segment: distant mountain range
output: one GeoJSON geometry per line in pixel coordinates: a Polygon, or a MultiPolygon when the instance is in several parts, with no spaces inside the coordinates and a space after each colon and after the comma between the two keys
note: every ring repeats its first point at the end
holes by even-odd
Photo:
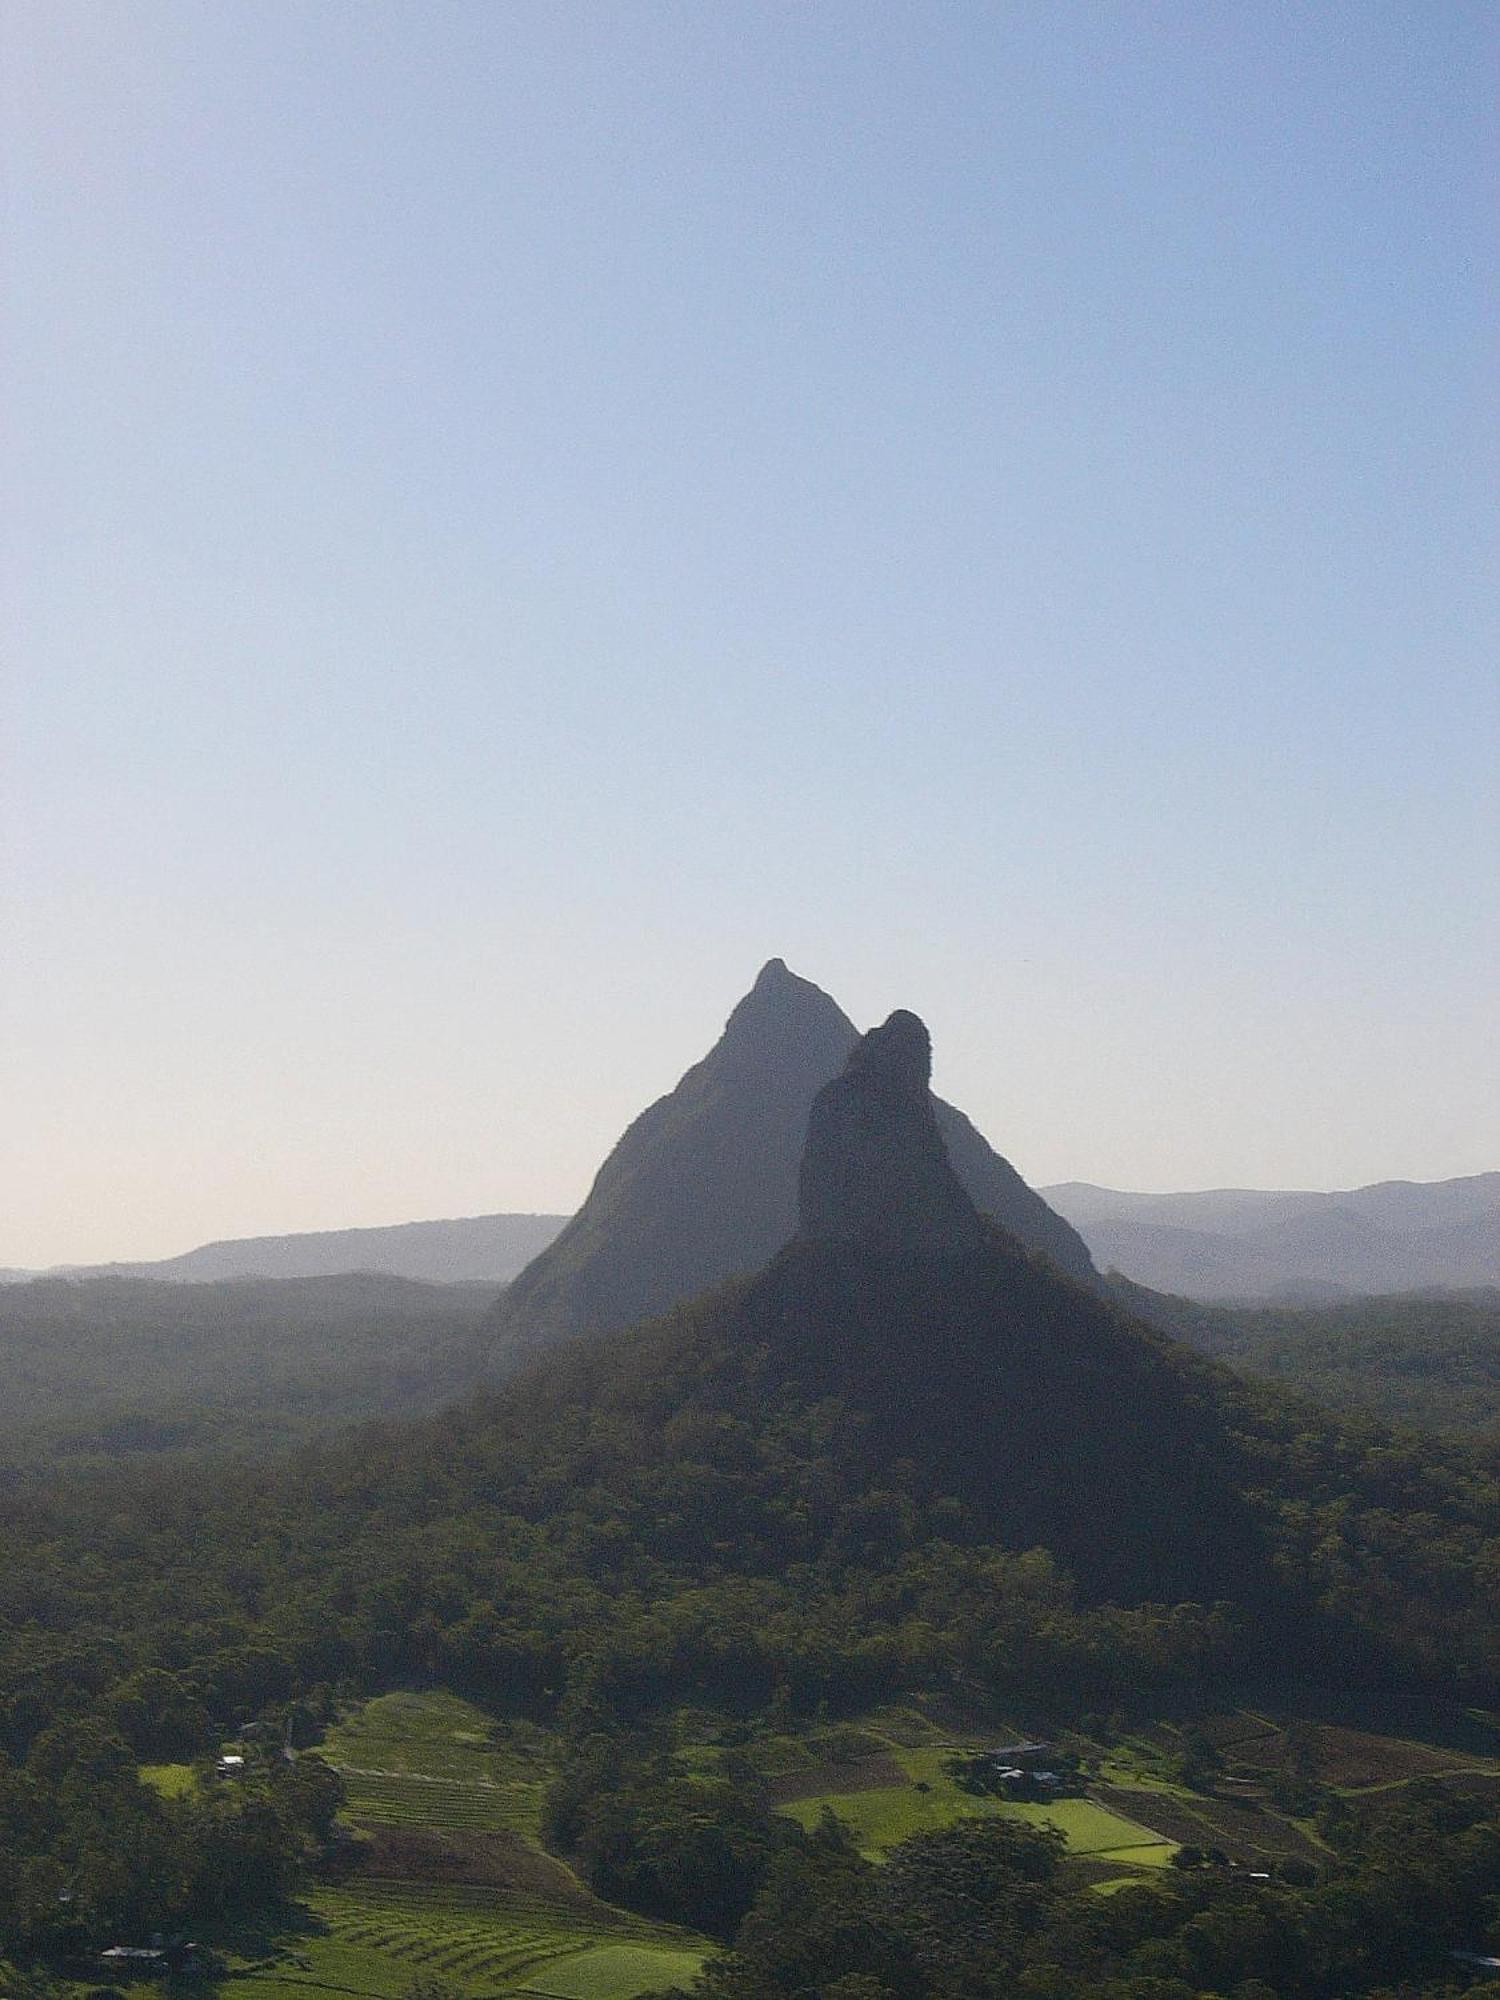
{"type": "MultiPolygon", "coordinates": [[[[1145,1195],[1072,1181],[1040,1190],[1048,1207],[1082,1240],[1100,1271],[1114,1270],[1154,1290],[1206,1301],[1312,1302],[1442,1287],[1457,1290],[1500,1285],[1500,1173],[1433,1183],[1388,1182],[1342,1193],[1223,1190],[1145,1195]]],[[[565,1215],[501,1213],[477,1217],[217,1241],[168,1259],[39,1270],[0,1269],[0,1285],[41,1277],[133,1277],[181,1282],[209,1282],[233,1278],[308,1279],[368,1271],[431,1283],[510,1282],[556,1240],[571,1219],[565,1215]]],[[[1005,1166],[961,1112],[939,1107],[949,1154],[973,1196],[987,1167],[997,1176],[1005,1166]]],[[[1057,1260],[1081,1276],[1078,1256],[1064,1240],[1049,1246],[1057,1260]]],[[[792,1176],[789,1161],[777,1185],[785,1196],[792,1176]]],[[[997,1211],[996,1189],[984,1207],[997,1211]]],[[[780,1228],[780,1212],[764,1229],[780,1228]]]]}
{"type": "Polygon", "coordinates": [[[1430,1183],[1390,1181],[1342,1192],[1279,1192],[1231,1189],[1165,1194],[1132,1193],[1075,1182],[1044,1188],[1045,1199],[1081,1232],[1097,1264],[1156,1290],[1202,1300],[1314,1300],[1442,1287],[1458,1289],[1500,1285],[1500,1172],[1430,1183]]]}
{"type": "MultiPolygon", "coordinates": [[[[0,1269],[0,1285],[50,1277],[182,1281],[317,1279],[366,1272],[430,1283],[486,1282],[511,1288],[496,1310],[496,1332],[530,1345],[621,1326],[765,1264],[794,1232],[797,1172],[810,1104],[820,1087],[839,1073],[859,1036],[832,997],[772,959],[734,1011],[716,1047],[624,1132],[578,1214],[514,1213],[216,1241],[166,1259],[35,1270],[0,1269]]],[[[1228,1189],[1180,1193],[1135,1193],[1074,1181],[1033,1191],[958,1109],[934,1098],[934,1110],[950,1161],[973,1205],[1085,1283],[1110,1270],[1155,1291],[1204,1302],[1313,1303],[1435,1288],[1458,1290],[1500,1286],[1500,1172],[1429,1183],[1390,1181],[1338,1193],[1228,1189]]]]}
{"type": "Polygon", "coordinates": [[[569,1219],[564,1215],[499,1213],[477,1217],[217,1241],[165,1260],[56,1268],[47,1272],[16,1270],[0,1271],[0,1282],[22,1282],[42,1276],[88,1278],[131,1277],[182,1282],[212,1282],[225,1279],[309,1279],[370,1272],[435,1283],[508,1282],[551,1242],[569,1219]]]}

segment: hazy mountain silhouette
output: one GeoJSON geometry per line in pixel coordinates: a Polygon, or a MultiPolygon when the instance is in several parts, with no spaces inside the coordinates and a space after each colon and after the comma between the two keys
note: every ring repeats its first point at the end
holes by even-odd
{"type": "MultiPolygon", "coordinates": [[[[600,1169],[587,1201],[553,1243],[515,1280],[495,1309],[492,1325],[499,1343],[525,1347],[610,1331],[658,1313],[732,1277],[762,1268],[793,1235],[796,1227],[798,1175],[810,1107],[820,1088],[838,1074],[860,1037],[831,996],[772,959],[733,1011],[715,1048],[628,1128],[600,1169]]],[[[933,1112],[953,1169],[975,1206],[1077,1277],[1090,1278],[1093,1269],[1082,1239],[1040,1199],[955,1108],[933,1099],[933,1112]]]]}
{"type": "Polygon", "coordinates": [[[1082,1232],[1099,1266],[1164,1292],[1200,1299],[1306,1298],[1388,1293],[1434,1286],[1469,1288],[1500,1283],[1500,1172],[1433,1183],[1387,1182],[1333,1193],[1223,1189],[1196,1193],[1136,1194],[1072,1182],[1046,1189],[1046,1197],[1082,1232]]]}
{"type": "Polygon", "coordinates": [[[235,1278],[308,1279],[367,1272],[437,1283],[508,1281],[557,1235],[567,1217],[541,1214],[494,1214],[485,1216],[217,1241],[164,1260],[59,1267],[47,1272],[13,1270],[0,1272],[0,1282],[21,1282],[42,1276],[88,1278],[123,1277],[204,1283],[235,1278]]]}

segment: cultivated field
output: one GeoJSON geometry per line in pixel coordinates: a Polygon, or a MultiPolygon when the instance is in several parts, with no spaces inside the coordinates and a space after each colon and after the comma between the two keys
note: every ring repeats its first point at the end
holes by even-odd
{"type": "Polygon", "coordinates": [[[940,1741],[932,1729],[924,1742],[911,1740],[918,1733],[909,1720],[900,1741],[894,1733],[885,1736],[868,1720],[859,1732],[881,1741],[862,1758],[810,1759],[802,1768],[781,1773],[770,1785],[780,1809],[809,1828],[829,1809],[848,1825],[862,1851],[874,1857],[915,1833],[938,1830],[968,1816],[1005,1817],[1054,1827],[1064,1834],[1070,1855],[1102,1857],[1132,1866],[1161,1866],[1170,1859],[1174,1845],[1155,1830],[1083,1797],[1034,1804],[1002,1800],[961,1790],[945,1768],[954,1753],[982,1749],[982,1738],[963,1745],[940,1741]]]}
{"type": "Polygon", "coordinates": [[[444,1692],[387,1694],[365,1704],[355,1715],[330,1730],[319,1752],[341,1772],[356,1822],[479,1831],[509,1831],[534,1840],[539,1827],[542,1796],[556,1766],[547,1734],[522,1722],[496,1723],[461,1698],[444,1692]]]}
{"type": "MultiPolygon", "coordinates": [[[[225,2000],[312,2000],[331,1993],[355,2000],[403,2000],[416,1978],[440,1979],[468,2000],[621,2000],[690,1981],[710,1947],[703,1939],[604,1905],[538,1838],[542,1801],[558,1763],[554,1738],[524,1721],[497,1721],[449,1692],[392,1693],[365,1703],[329,1731],[318,1751],[342,1773],[349,1797],[345,1817],[359,1860],[346,1881],[317,1887],[267,1936],[245,1941],[221,1989],[225,2000]]],[[[1190,1727],[1160,1722],[1100,1743],[1069,1739],[1085,1770],[1085,1796],[1029,1804],[973,1794],[956,1784],[946,1764],[1020,1730],[938,1701],[917,1700],[844,1722],[803,1725],[753,1737],[731,1717],[684,1708],[670,1722],[674,1750],[684,1768],[707,1775],[742,1768],[776,1808],[807,1827],[831,1809],[873,1858],[907,1837],[977,1815],[1053,1825],[1062,1833],[1077,1876],[1106,1893],[1169,1863],[1179,1844],[1217,1849],[1249,1869],[1327,1859],[1313,1818],[1297,1819],[1273,1804],[1278,1778],[1293,1766],[1330,1796],[1395,1797],[1411,1781],[1500,1786],[1500,1736],[1488,1718],[1475,1718],[1472,1742],[1455,1749],[1246,1709],[1198,1718],[1190,1727]],[[1191,1741],[1207,1747],[1213,1769],[1189,1786],[1181,1771],[1191,1741]]],[[[168,1796],[195,1782],[188,1765],[151,1765],[141,1775],[168,1796]]]]}
{"type": "Polygon", "coordinates": [[[536,1994],[550,2000],[629,2000],[642,1991],[690,1981],[709,1947],[694,1935],[644,1921],[599,1902],[562,1862],[542,1851],[536,1839],[542,1797],[555,1763],[549,1737],[523,1723],[498,1723],[452,1694],[392,1693],[368,1702],[328,1732],[318,1752],[341,1772],[349,1795],[345,1818],[360,1847],[360,1867],[345,1883],[312,1890],[254,1956],[242,1955],[219,1990],[226,2000],[311,2000],[327,1992],[368,2000],[400,2000],[417,1977],[437,1978],[466,1995],[536,1994]]]}
{"type": "Polygon", "coordinates": [[[1117,1866],[1121,1875],[1167,1863],[1179,1845],[1219,1849],[1235,1863],[1253,1869],[1325,1862],[1328,1852],[1313,1823],[1275,1805],[1277,1779],[1291,1769],[1334,1796],[1396,1798],[1408,1782],[1438,1780],[1460,1789],[1500,1785],[1500,1760],[1479,1747],[1483,1740],[1500,1749],[1500,1733],[1476,1717],[1472,1743],[1452,1748],[1245,1709],[1199,1718],[1189,1728],[1163,1723],[1099,1746],[1073,1739],[1087,1766],[1086,1797],[1026,1805],[972,1794],[956,1786],[944,1767],[955,1751],[970,1753],[995,1740],[995,1728],[977,1729],[972,1719],[913,1706],[861,1719],[857,1727],[818,1731],[753,1747],[777,1808],[810,1827],[827,1808],[846,1823],[863,1851],[874,1857],[911,1834],[941,1828],[966,1815],[1006,1815],[1054,1825],[1065,1834],[1072,1859],[1117,1866]],[[1179,1775],[1190,1737],[1206,1743],[1218,1766],[1192,1786],[1179,1775]]]}

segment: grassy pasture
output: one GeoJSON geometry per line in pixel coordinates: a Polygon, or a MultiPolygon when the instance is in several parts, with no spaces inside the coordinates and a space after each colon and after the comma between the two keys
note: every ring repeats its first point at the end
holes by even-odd
{"type": "Polygon", "coordinates": [[[684,1986],[694,1978],[705,1960],[702,1951],[673,1951],[668,1948],[636,1945],[607,1945],[588,1950],[571,1958],[556,1962],[530,1977],[524,1990],[549,1996],[549,2000],[632,2000],[641,1992],[673,1985],[684,1986]]]}
{"type": "Polygon", "coordinates": [[[317,1889],[306,1898],[304,1924],[281,1939],[281,1950],[272,1962],[236,1972],[219,1989],[225,2000],[312,2000],[317,1992],[330,1990],[373,2000],[397,2000],[417,1974],[440,1977],[467,1994],[554,1993],[569,2000],[619,2000],[691,1976],[704,1957],[695,1940],[677,1932],[602,1910],[598,1917],[488,1890],[414,1883],[362,1883],[355,1886],[317,1889]]]}
{"type": "Polygon", "coordinates": [[[999,1806],[996,1801],[919,1794],[910,1785],[861,1791],[815,1794],[784,1803],[777,1809],[809,1829],[817,1823],[826,1807],[847,1825],[861,1851],[873,1857],[917,1833],[937,1831],[963,1817],[996,1815],[999,1806]]]}
{"type": "MultiPolygon", "coordinates": [[[[223,2000],[399,2000],[417,1974],[444,1979],[468,2000],[617,2000],[690,1982],[709,1948],[705,1940],[604,1906],[539,1842],[540,1805],[558,1759],[548,1733],[524,1722],[498,1721],[452,1693],[390,1693],[363,1704],[330,1730],[319,1751],[342,1772],[349,1798],[347,1817],[364,1830],[364,1871],[337,1886],[322,1885],[224,1981],[223,2000]]],[[[1284,1719],[1245,1711],[1207,1719],[1200,1729],[1225,1760],[1215,1792],[1189,1792],[1176,1773],[1185,1735],[1170,1723],[1147,1726],[1104,1747],[1092,1797],[1025,1803],[962,1791],[944,1768],[952,1755],[1007,1733],[988,1718],[914,1702],[843,1721],[751,1737],[733,1717],[686,1709],[673,1720],[674,1749],[690,1770],[714,1773],[732,1748],[747,1756],[779,1810],[811,1827],[826,1805],[848,1824],[862,1851],[877,1858],[902,1839],[975,1815],[1057,1826],[1080,1878],[1102,1894],[1149,1881],[1183,1842],[1221,1845],[1252,1866],[1317,1855],[1316,1837],[1268,1806],[1260,1777],[1281,1767],[1289,1751],[1284,1719]]],[[[1320,1779],[1345,1790],[1382,1790],[1430,1774],[1479,1784],[1500,1768],[1495,1760],[1323,1725],[1302,1725],[1297,1743],[1311,1747],[1320,1779]]],[[[190,1765],[145,1765],[141,1777],[169,1797],[191,1787],[190,1765]]]]}
{"type": "Polygon", "coordinates": [[[418,1974],[443,1979],[470,1997],[533,1994],[549,2000],[633,2000],[637,1993],[689,1980],[702,1962],[707,1944],[690,1933],[647,1922],[598,1902],[537,1841],[542,1798],[556,1761],[547,1733],[518,1722],[498,1722],[451,1693],[390,1693],[363,1704],[328,1732],[319,1752],[341,1772],[348,1796],[347,1817],[367,1832],[370,1872],[310,1891],[269,1955],[239,1966],[221,1988],[222,2000],[313,2000],[330,1992],[361,2000],[398,2000],[418,1974]]]}
{"type": "Polygon", "coordinates": [[[362,1822],[471,1831],[505,1831],[536,1839],[543,1795],[555,1765],[547,1734],[519,1722],[499,1724],[454,1694],[397,1692],[374,1699],[329,1731],[319,1751],[343,1776],[351,1817],[362,1822]]]}
{"type": "Polygon", "coordinates": [[[810,1829],[827,1807],[849,1826],[862,1852],[875,1856],[916,1833],[936,1831],[968,1816],[1005,1817],[1055,1827],[1064,1834],[1071,1854],[1117,1858],[1137,1865],[1160,1866],[1169,1860],[1174,1847],[1158,1833],[1087,1799],[1062,1799],[1041,1803],[1012,1802],[962,1791],[944,1769],[951,1749],[933,1744],[910,1746],[890,1743],[887,1754],[904,1772],[905,1782],[898,1785],[878,1784],[865,1789],[811,1789],[819,1774],[808,1772],[809,1790],[778,1808],[810,1829]]]}
{"type": "Polygon", "coordinates": [[[140,1780],[166,1798],[182,1796],[193,1789],[195,1778],[193,1765],[181,1763],[141,1764],[138,1773],[140,1780]]]}

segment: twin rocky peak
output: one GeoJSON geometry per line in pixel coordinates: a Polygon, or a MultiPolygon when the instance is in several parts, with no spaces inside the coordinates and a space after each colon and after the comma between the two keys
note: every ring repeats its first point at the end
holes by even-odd
{"type": "Polygon", "coordinates": [[[832,997],[773,958],[735,1009],[714,1049],[628,1128],[600,1170],[587,1201],[559,1236],[512,1284],[496,1308],[491,1328],[507,1347],[525,1349],[612,1330],[661,1313],[728,1279],[761,1270],[793,1237],[861,1244],[871,1250],[957,1251],[981,1241],[987,1216],[1077,1280],[1096,1278],[1088,1251],[1072,1227],[1050,1209],[959,1111],[930,1093],[931,1046],[924,1023],[904,1009],[862,1038],[832,997]]]}
{"type": "Polygon", "coordinates": [[[978,1246],[983,1232],[979,1214],[953,1168],[937,1120],[930,1090],[931,1048],[927,1027],[915,1014],[900,1009],[856,1044],[841,1075],[821,1089],[812,1105],[799,1179],[799,1236],[808,1240],[852,1243],[883,1252],[960,1251],[978,1246]]]}

